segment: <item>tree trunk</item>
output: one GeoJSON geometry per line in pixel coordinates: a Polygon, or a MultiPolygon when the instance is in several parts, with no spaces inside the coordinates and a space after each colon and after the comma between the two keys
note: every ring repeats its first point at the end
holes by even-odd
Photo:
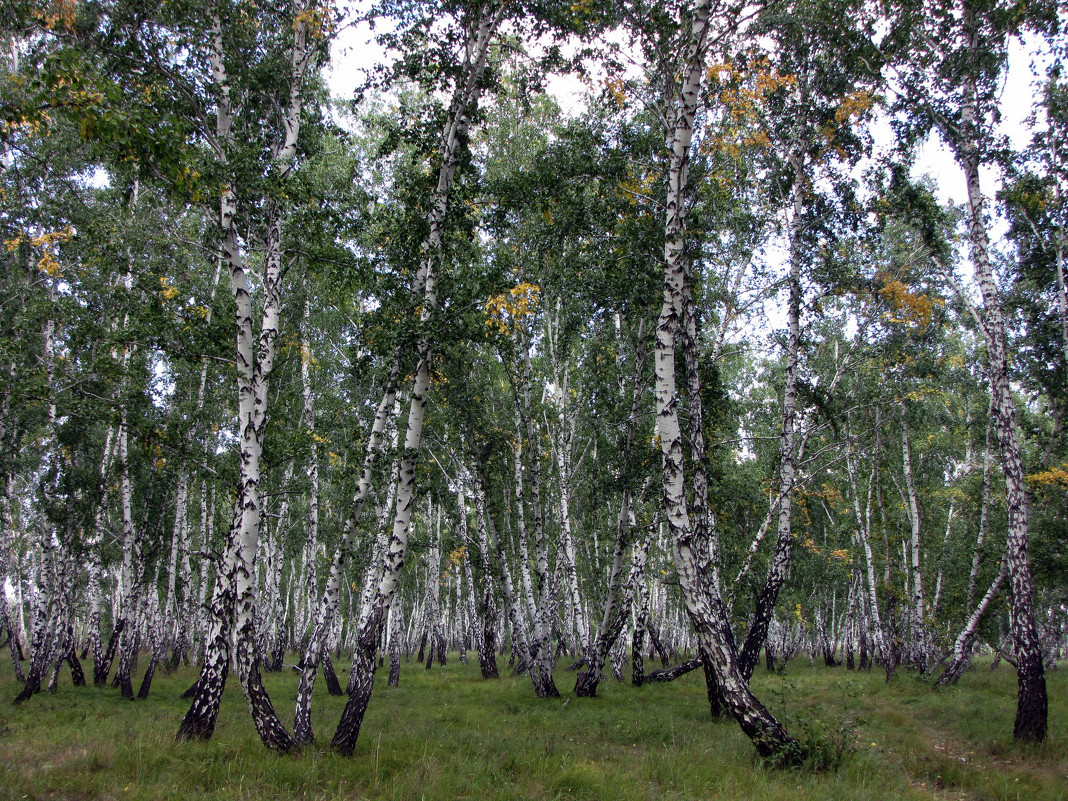
{"type": "Polygon", "coordinates": [[[746,681],[751,677],[767,635],[767,630],[781,586],[785,582],[791,556],[792,497],[796,470],[795,434],[796,430],[798,366],[800,334],[800,314],[802,294],[800,275],[801,247],[800,237],[804,210],[803,198],[806,178],[804,155],[795,150],[790,159],[793,170],[789,245],[790,251],[789,295],[787,309],[788,333],[779,454],[778,520],[776,546],[770,562],[766,581],[758,597],[755,610],[739,659],[739,668],[746,681]]]}
{"type": "Polygon", "coordinates": [[[697,554],[687,507],[683,463],[683,441],[678,415],[679,396],[675,378],[675,341],[683,308],[685,270],[685,217],[689,153],[704,68],[709,22],[709,0],[696,0],[693,7],[681,91],[675,113],[675,126],[668,143],[671,155],[666,206],[663,301],[656,331],[655,361],[657,433],[663,455],[663,493],[667,520],[673,539],[675,563],[689,618],[712,669],[719,693],[729,710],[762,755],[772,755],[794,745],[784,729],[752,694],[741,671],[730,625],[710,572],[705,565],[707,550],[697,554]]]}
{"type": "Polygon", "coordinates": [[[436,278],[444,242],[444,227],[449,195],[459,160],[459,149],[466,138],[471,116],[477,104],[491,43],[507,8],[490,3],[483,8],[479,17],[469,30],[465,59],[452,104],[452,112],[443,136],[442,159],[436,188],[432,194],[428,236],[422,250],[414,297],[422,302],[420,321],[422,327],[416,347],[417,360],[396,490],[396,506],[391,537],[382,565],[381,577],[367,606],[362,610],[350,684],[350,697],[332,741],[333,748],[344,755],[352,755],[373,686],[375,654],[389,607],[396,593],[405,557],[415,496],[415,462],[420,444],[430,377],[430,345],[427,327],[430,315],[437,307],[436,278]]]}
{"type": "MultiPolygon", "coordinates": [[[[1010,628],[1017,660],[1018,700],[1013,739],[1035,743],[1046,739],[1048,706],[1044,669],[1033,609],[1034,589],[1028,554],[1028,508],[1021,450],[1017,437],[1014,402],[1007,368],[1006,327],[990,258],[980,179],[979,125],[974,73],[968,73],[961,110],[960,140],[956,149],[956,157],[965,174],[968,196],[969,243],[976,277],[983,300],[983,327],[987,348],[989,385],[1006,489],[1006,509],[1008,521],[1006,557],[1010,600],[1010,628]]],[[[965,3],[962,11],[972,65],[978,60],[979,36],[973,9],[965,3]]]]}
{"type": "Polygon", "coordinates": [[[922,527],[918,497],[912,472],[911,461],[911,449],[905,412],[904,402],[899,405],[902,433],[902,461],[906,492],[905,505],[910,526],[909,552],[910,556],[909,566],[911,579],[910,629],[911,635],[909,652],[911,661],[924,676],[928,673],[927,654],[927,645],[921,563],[921,531],[922,527]]]}

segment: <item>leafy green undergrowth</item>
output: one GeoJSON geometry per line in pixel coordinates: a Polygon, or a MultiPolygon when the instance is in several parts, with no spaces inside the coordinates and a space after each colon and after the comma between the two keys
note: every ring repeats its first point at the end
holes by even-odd
{"type": "MultiPolygon", "coordinates": [[[[969,671],[958,687],[937,691],[905,674],[887,686],[882,676],[793,663],[785,676],[757,673],[753,689],[800,741],[830,749],[804,769],[777,769],[764,764],[733,722],[710,720],[700,670],[670,684],[634,687],[609,680],[601,685],[597,699],[536,700],[527,677],[482,681],[474,660],[464,666],[453,657],[448,665],[427,671],[414,663],[403,666],[400,688],[388,688],[381,674],[353,758],[342,758],[326,749],[344,701],[327,695],[320,680],[312,712],[321,746],[281,757],[261,747],[235,681],[227,688],[216,734],[209,742],[175,743],[174,735],[188,704],[177,697],[196,677],[189,669],[156,678],[149,700],[126,702],[112,689],[72,688],[65,673],[57,693],[42,693],[18,708],[9,704],[17,692],[9,662],[0,667],[0,733],[0,797],[39,799],[216,799],[262,801],[266,799],[612,799],[642,801],[653,799],[1027,799],[1068,799],[1068,775],[1066,682],[1059,671],[1050,673],[1050,739],[1040,746],[1018,747],[1011,740],[1016,680],[1010,669],[969,671]]],[[[289,725],[298,677],[290,672],[265,676],[275,706],[289,725]]],[[[562,669],[556,677],[560,690],[570,689],[575,677],[562,669]]]]}

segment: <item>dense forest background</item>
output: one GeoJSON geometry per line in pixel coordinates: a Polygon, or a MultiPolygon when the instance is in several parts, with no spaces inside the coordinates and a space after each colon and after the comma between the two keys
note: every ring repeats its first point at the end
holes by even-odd
{"type": "Polygon", "coordinates": [[[787,0],[766,3],[402,0],[345,8],[314,0],[190,0],[162,3],[19,0],[2,8],[0,206],[0,619],[27,702],[64,667],[145,698],[157,666],[202,665],[180,737],[211,737],[228,673],[234,668],[264,744],[282,751],[313,740],[310,699],[320,670],[331,692],[349,696],[333,745],[351,754],[382,655],[395,682],[405,653],[426,664],[474,651],[486,678],[504,668],[529,673],[535,695],[554,698],[557,660],[575,668],[577,696],[594,695],[607,670],[638,683],[704,668],[712,713],[733,716],[763,754],[789,754],[797,746],[747,686],[758,660],[779,669],[798,653],[854,668],[915,671],[935,683],[955,682],[980,646],[1019,670],[1018,740],[1046,736],[1045,672],[1068,646],[1068,289],[1068,98],[1064,9],[1051,2],[787,0]],[[354,21],[375,26],[389,59],[369,71],[355,98],[330,98],[324,76],[335,37],[354,21]],[[913,161],[927,141],[946,145],[942,174],[959,174],[967,202],[946,206],[913,161]],[[277,716],[260,675],[295,663],[301,672],[292,734],[277,716]],[[1001,99],[1025,92],[1036,100],[1019,148],[999,128],[1001,99]],[[1022,39],[1037,57],[1028,85],[1004,85],[1010,43],[1022,39]],[[560,74],[585,83],[583,106],[564,115],[544,86],[560,74]],[[339,685],[331,659],[353,659],[348,688],[339,685]],[[653,653],[676,671],[657,675],[644,662],[653,653]]]}

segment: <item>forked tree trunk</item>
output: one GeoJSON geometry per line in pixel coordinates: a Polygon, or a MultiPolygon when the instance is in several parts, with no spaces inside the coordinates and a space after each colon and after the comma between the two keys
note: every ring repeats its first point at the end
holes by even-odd
{"type": "MultiPolygon", "coordinates": [[[[274,364],[281,309],[282,252],[281,247],[282,208],[274,198],[266,202],[267,230],[265,240],[259,332],[254,331],[254,310],[247,268],[237,232],[237,199],[232,189],[225,187],[220,202],[220,222],[224,260],[229,270],[236,310],[236,346],[240,475],[235,514],[224,562],[217,574],[218,612],[235,614],[236,664],[248,707],[261,739],[269,749],[285,752],[296,744],[277,717],[261,679],[256,633],[256,564],[260,525],[260,464],[267,418],[268,383],[274,364]]],[[[304,4],[298,0],[291,4],[294,16],[287,104],[283,112],[281,136],[272,154],[273,170],[280,180],[288,176],[295,158],[303,103],[304,77],[315,52],[307,43],[309,21],[304,4]]],[[[178,736],[211,736],[227,668],[218,666],[220,658],[229,656],[229,644],[221,644],[218,634],[229,636],[228,621],[216,621],[196,697],[178,736]]],[[[220,145],[216,155],[225,169],[234,117],[225,65],[220,11],[214,8],[210,56],[217,91],[216,139],[220,145]]]]}
{"type": "Polygon", "coordinates": [[[709,39],[709,0],[698,0],[693,4],[680,93],[669,143],[670,153],[665,228],[663,301],[656,331],[655,359],[657,432],[663,456],[663,492],[667,520],[673,539],[675,563],[687,612],[716,684],[716,693],[762,755],[771,755],[793,745],[785,730],[751,693],[740,670],[733,634],[710,570],[706,566],[707,553],[696,554],[694,532],[687,507],[684,473],[683,442],[678,413],[680,398],[675,379],[675,342],[683,312],[685,276],[685,216],[689,155],[709,39]]]}

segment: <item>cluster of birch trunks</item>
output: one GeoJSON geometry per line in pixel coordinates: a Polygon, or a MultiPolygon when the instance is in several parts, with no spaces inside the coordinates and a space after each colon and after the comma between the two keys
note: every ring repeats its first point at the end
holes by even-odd
{"type": "MultiPolygon", "coordinates": [[[[505,371],[512,422],[504,448],[489,460],[470,431],[451,436],[424,423],[435,380],[435,323],[451,195],[479,105],[491,49],[513,5],[492,0],[468,8],[426,211],[426,229],[410,288],[416,335],[398,347],[362,420],[365,448],[345,504],[333,506],[330,541],[320,533],[319,464],[310,344],[300,343],[301,425],[312,441],[307,454],[267,473],[263,458],[286,294],[282,205],[267,199],[256,271],[251,266],[236,187],[225,186],[213,215],[217,236],[216,283],[226,275],[234,300],[237,486],[226,485],[192,458],[152,490],[167,500],[136,508],[127,413],[109,423],[92,470],[104,492],[87,533],[19,501],[29,479],[7,475],[0,510],[0,621],[26,701],[70,667],[74,682],[114,683],[127,698],[148,696],[156,670],[198,663],[187,716],[175,726],[179,739],[211,737],[229,673],[235,672],[264,745],[282,752],[315,741],[311,697],[320,668],[329,692],[348,697],[331,745],[352,754],[380,665],[394,684],[412,653],[424,667],[473,654],[487,680],[507,670],[528,675],[537,697],[593,696],[608,673],[641,685],[703,667],[712,715],[731,715],[766,756],[797,746],[748,685],[761,656],[769,669],[782,669],[798,654],[851,668],[914,669],[940,683],[956,681],[980,646],[1016,666],[1021,679],[1015,736],[1040,741],[1047,730],[1044,673],[1068,647],[1067,611],[1035,591],[1028,559],[1028,506],[1006,354],[1005,323],[993,278],[980,185],[974,90],[965,85],[953,132],[954,157],[968,181],[969,248],[981,296],[990,420],[985,441],[970,447],[953,480],[981,475],[981,501],[963,561],[948,558],[964,513],[951,500],[936,533],[921,508],[907,400],[856,407],[832,425],[801,397],[804,238],[811,216],[807,188],[821,179],[811,142],[789,142],[790,192],[784,204],[786,323],[776,461],[762,521],[726,541],[709,488],[707,435],[702,416],[703,366],[719,359],[731,308],[718,309],[721,329],[700,331],[685,231],[691,148],[711,53],[726,12],[707,0],[695,0],[687,12],[667,125],[662,293],[640,318],[609,323],[620,354],[614,426],[618,464],[601,470],[616,481],[596,494],[581,486],[584,465],[593,462],[576,363],[560,340],[564,298],[542,298],[535,332],[524,322],[509,328],[513,358],[505,371]],[[291,732],[281,720],[261,673],[293,668],[300,673],[291,732]],[[850,534],[849,548],[834,550],[812,539],[811,512],[850,534]],[[962,608],[946,604],[949,574],[967,577],[962,608]],[[989,530],[994,498],[1006,521],[1000,534],[989,530]],[[656,455],[636,477],[624,468],[650,451],[656,455]],[[574,687],[557,687],[559,665],[573,669],[574,687]],[[984,614],[994,619],[994,636],[979,637],[984,614]],[[432,474],[436,490],[418,493],[416,484],[432,474]],[[836,500],[812,487],[836,483],[836,500]],[[167,509],[164,519],[148,519],[148,509],[167,509]]],[[[306,73],[315,66],[305,5],[296,3],[286,91],[270,156],[270,176],[283,186],[298,155],[306,73]]],[[[211,61],[214,156],[224,167],[232,156],[235,108],[223,45],[223,20],[216,8],[205,56],[211,61]]],[[[48,413],[40,494],[45,505],[62,506],[65,460],[54,403],[48,413]]],[[[838,351],[820,389],[831,394],[859,368],[852,353],[838,351]]],[[[54,320],[40,331],[46,386],[54,384],[54,320]]],[[[220,443],[194,424],[188,450],[210,456],[220,443]]],[[[202,410],[209,367],[207,358],[188,392],[202,410]]]]}

